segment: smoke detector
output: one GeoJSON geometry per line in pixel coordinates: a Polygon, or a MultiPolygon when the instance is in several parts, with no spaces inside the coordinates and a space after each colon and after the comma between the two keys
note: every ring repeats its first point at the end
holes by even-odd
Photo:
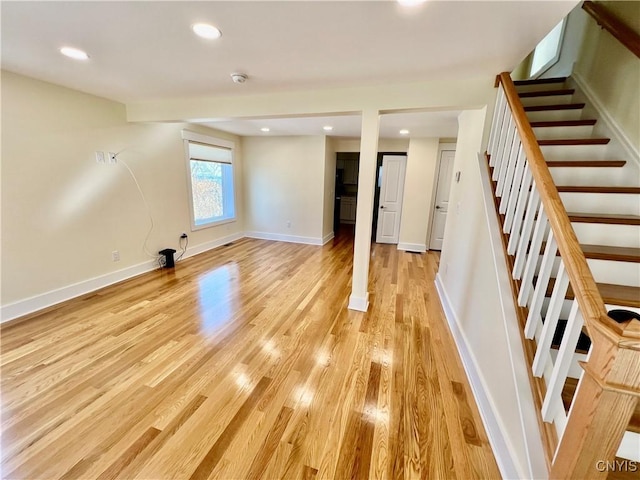
{"type": "Polygon", "coordinates": [[[231,77],[234,83],[238,84],[242,84],[245,83],[248,78],[248,75],[243,73],[233,73],[232,72],[231,77]]]}

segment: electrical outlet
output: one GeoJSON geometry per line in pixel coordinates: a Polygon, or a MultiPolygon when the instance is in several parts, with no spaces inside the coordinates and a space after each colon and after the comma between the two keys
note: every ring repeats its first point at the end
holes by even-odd
{"type": "Polygon", "coordinates": [[[109,152],[108,155],[109,163],[112,164],[116,164],[117,162],[117,154],[112,152],[109,152]]]}
{"type": "Polygon", "coordinates": [[[291,221],[287,221],[286,224],[287,228],[290,228],[291,226],[291,221]]]}
{"type": "Polygon", "coordinates": [[[105,157],[104,152],[100,151],[96,151],[95,154],[96,162],[99,163],[105,163],[105,157]]]}
{"type": "Polygon", "coordinates": [[[183,232],[180,237],[181,239],[185,239],[189,237],[188,236],[187,234],[183,232]]]}
{"type": "Polygon", "coordinates": [[[113,252],[112,250],[112,260],[113,262],[117,262],[120,261],[120,254],[118,250],[114,250],[113,252]]]}

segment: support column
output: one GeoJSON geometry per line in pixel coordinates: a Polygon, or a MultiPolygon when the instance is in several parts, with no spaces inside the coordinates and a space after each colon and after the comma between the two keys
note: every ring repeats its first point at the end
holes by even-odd
{"type": "Polygon", "coordinates": [[[370,257],[373,212],[379,129],[379,111],[373,109],[362,111],[362,123],[359,168],[356,218],[353,267],[352,291],[349,301],[348,309],[366,311],[368,307],[368,277],[370,257]]]}

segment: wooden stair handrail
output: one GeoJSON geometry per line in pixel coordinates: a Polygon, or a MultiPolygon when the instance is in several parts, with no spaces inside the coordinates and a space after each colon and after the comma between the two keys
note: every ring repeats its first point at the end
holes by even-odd
{"type": "Polygon", "coordinates": [[[583,2],[582,9],[586,11],[600,26],[606,30],[637,57],[640,58],[640,35],[633,30],[601,4],[592,2],[587,0],[583,2]]]}
{"type": "MultiPolygon", "coordinates": [[[[593,322],[599,323],[616,336],[623,335],[624,327],[609,318],[602,298],[570,221],[534,133],[531,127],[513,82],[508,72],[503,72],[499,76],[502,85],[527,158],[546,213],[577,300],[588,328],[598,328],[593,322]]],[[[634,331],[631,337],[635,337],[634,331]]]]}

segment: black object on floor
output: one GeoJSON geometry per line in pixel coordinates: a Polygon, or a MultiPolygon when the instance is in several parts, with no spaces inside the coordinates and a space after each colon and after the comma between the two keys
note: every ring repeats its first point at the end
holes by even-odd
{"type": "Polygon", "coordinates": [[[175,265],[174,256],[174,252],[175,254],[176,250],[168,248],[163,250],[159,251],[159,254],[164,256],[165,258],[164,264],[163,267],[166,268],[173,268],[175,265]]]}

